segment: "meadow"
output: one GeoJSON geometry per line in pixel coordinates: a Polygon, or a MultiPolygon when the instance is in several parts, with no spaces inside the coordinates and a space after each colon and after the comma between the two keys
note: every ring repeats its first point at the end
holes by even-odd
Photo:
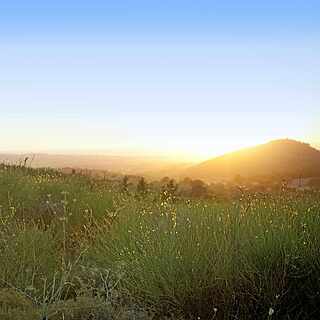
{"type": "Polygon", "coordinates": [[[33,169],[23,166],[0,165],[0,320],[45,319],[85,320],[170,319],[188,320],[193,319],[320,319],[320,192],[291,192],[284,190],[275,193],[245,194],[231,201],[180,199],[168,192],[126,192],[108,182],[79,175],[66,175],[50,169],[33,169]]]}

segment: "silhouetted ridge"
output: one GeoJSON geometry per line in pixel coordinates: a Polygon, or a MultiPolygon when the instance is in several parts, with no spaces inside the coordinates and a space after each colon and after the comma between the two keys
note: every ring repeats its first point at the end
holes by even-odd
{"type": "Polygon", "coordinates": [[[249,178],[264,176],[277,176],[282,178],[305,177],[320,176],[320,151],[310,146],[309,144],[289,139],[282,139],[268,142],[268,143],[226,154],[216,158],[211,159],[188,169],[185,174],[186,176],[195,177],[207,180],[213,180],[217,178],[232,178],[238,175],[249,178]]]}

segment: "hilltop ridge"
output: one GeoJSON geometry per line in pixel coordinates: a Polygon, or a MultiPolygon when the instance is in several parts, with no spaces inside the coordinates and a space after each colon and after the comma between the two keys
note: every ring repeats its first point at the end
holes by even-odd
{"type": "Polygon", "coordinates": [[[290,139],[278,139],[253,147],[243,149],[211,159],[189,168],[184,172],[184,176],[195,177],[206,180],[212,180],[222,178],[226,179],[234,177],[238,175],[249,178],[259,176],[276,176],[286,178],[320,176],[320,151],[312,147],[306,143],[290,139]]]}

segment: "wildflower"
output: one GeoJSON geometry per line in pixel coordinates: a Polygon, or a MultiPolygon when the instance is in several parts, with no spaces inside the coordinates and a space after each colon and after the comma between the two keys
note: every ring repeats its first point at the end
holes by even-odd
{"type": "Polygon", "coordinates": [[[36,289],[31,285],[25,288],[27,289],[25,290],[30,291],[36,291],[36,289]]]}
{"type": "Polygon", "coordinates": [[[270,317],[275,313],[273,312],[275,312],[273,308],[270,307],[269,309],[269,313],[268,313],[270,317]]]}

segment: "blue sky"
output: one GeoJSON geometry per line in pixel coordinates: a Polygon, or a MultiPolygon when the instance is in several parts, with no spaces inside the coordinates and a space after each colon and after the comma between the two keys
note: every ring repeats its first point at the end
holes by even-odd
{"type": "Polygon", "coordinates": [[[319,121],[320,117],[320,2],[314,1],[161,1],[14,1],[0,1],[0,118],[2,122],[0,129],[0,150],[18,151],[81,152],[152,153],[201,159],[237,148],[277,138],[289,137],[320,145],[319,121]]]}

